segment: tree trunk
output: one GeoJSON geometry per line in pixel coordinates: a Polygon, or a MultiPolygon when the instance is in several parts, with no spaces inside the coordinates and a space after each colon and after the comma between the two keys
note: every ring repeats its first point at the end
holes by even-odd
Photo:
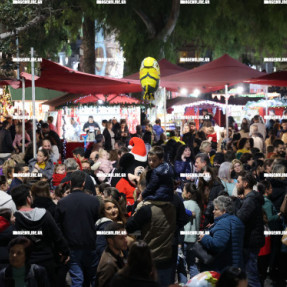
{"type": "Polygon", "coordinates": [[[83,66],[82,68],[83,72],[89,73],[91,74],[95,74],[95,21],[86,16],[84,17],[83,30],[83,58],[84,56],[83,62],[83,66]]]}

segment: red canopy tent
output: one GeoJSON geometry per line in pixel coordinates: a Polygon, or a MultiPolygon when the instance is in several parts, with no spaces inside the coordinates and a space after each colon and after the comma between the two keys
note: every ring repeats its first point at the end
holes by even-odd
{"type": "MultiPolygon", "coordinates": [[[[69,93],[88,94],[93,93],[102,93],[107,94],[118,93],[122,93],[141,92],[142,90],[140,83],[137,81],[125,79],[117,79],[106,77],[98,76],[81,72],[78,72],[50,61],[43,59],[41,66],[41,76],[35,82],[35,86],[54,90],[63,91],[69,93]]],[[[31,75],[25,73],[20,74],[26,79],[26,87],[31,87],[31,75]]]]}
{"type": "MultiPolygon", "coordinates": [[[[182,72],[186,71],[188,70],[180,66],[173,64],[165,59],[161,59],[158,63],[160,68],[160,73],[161,77],[164,77],[182,72]]],[[[139,80],[139,72],[138,72],[136,73],[135,73],[125,77],[125,79],[128,79],[139,80]]]]}
{"type": "Polygon", "coordinates": [[[243,82],[249,83],[261,85],[280,86],[282,86],[287,87],[287,71],[278,71],[280,72],[276,72],[262,76],[253,79],[249,79],[243,82]]]}
{"type": "Polygon", "coordinates": [[[96,102],[100,100],[107,103],[112,104],[139,104],[140,102],[140,100],[126,96],[127,95],[120,95],[112,94],[107,96],[100,94],[96,94],[98,95],[90,95],[82,97],[74,101],[74,103],[81,103],[79,104],[91,103],[96,102]]]}
{"type": "Polygon", "coordinates": [[[4,85],[8,85],[15,89],[18,89],[21,85],[21,81],[15,80],[0,80],[0,86],[4,85]]]}
{"type": "Polygon", "coordinates": [[[169,87],[178,88],[176,89],[185,88],[190,92],[195,88],[199,89],[203,93],[224,89],[225,85],[234,85],[242,82],[249,79],[254,78],[265,75],[266,74],[255,70],[225,54],[221,57],[211,62],[196,68],[180,73],[162,78],[161,85],[165,86],[165,82],[169,87]]]}
{"type": "Polygon", "coordinates": [[[58,106],[64,105],[68,103],[81,104],[96,103],[100,100],[104,102],[104,103],[108,103],[112,105],[119,104],[117,105],[126,104],[139,104],[140,100],[123,95],[111,94],[107,96],[106,96],[102,94],[90,95],[82,96],[84,95],[74,94],[69,94],[45,102],[44,104],[57,107],[58,106]]]}

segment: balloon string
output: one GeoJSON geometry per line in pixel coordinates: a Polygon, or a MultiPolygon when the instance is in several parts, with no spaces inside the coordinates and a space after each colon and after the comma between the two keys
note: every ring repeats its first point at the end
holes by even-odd
{"type": "MultiPolygon", "coordinates": [[[[153,129],[152,127],[151,134],[152,132],[151,137],[151,147],[153,143],[152,134],[153,136],[153,129]]],[[[152,107],[151,98],[150,100],[150,114],[151,112],[151,105],[152,107]]]]}

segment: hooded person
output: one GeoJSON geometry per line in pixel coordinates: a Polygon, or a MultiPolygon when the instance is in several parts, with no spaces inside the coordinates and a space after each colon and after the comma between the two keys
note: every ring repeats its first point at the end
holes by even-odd
{"type": "Polygon", "coordinates": [[[43,208],[31,208],[33,201],[30,186],[25,184],[22,184],[12,189],[11,193],[13,200],[16,204],[17,210],[14,214],[15,218],[15,227],[16,235],[20,232],[24,232],[33,243],[34,247],[30,257],[30,262],[33,264],[37,264],[45,267],[47,272],[50,283],[53,284],[56,280],[56,258],[61,255],[62,259],[66,260],[69,256],[69,249],[61,231],[58,227],[51,214],[43,208]]]}
{"type": "Polygon", "coordinates": [[[131,148],[131,152],[123,155],[119,162],[119,169],[116,169],[114,173],[121,173],[122,177],[113,176],[111,183],[111,185],[115,187],[122,193],[126,195],[127,205],[134,205],[134,199],[133,195],[138,181],[141,174],[144,170],[147,165],[147,154],[145,145],[143,140],[134,136],[129,142],[129,148],[131,148]]]}

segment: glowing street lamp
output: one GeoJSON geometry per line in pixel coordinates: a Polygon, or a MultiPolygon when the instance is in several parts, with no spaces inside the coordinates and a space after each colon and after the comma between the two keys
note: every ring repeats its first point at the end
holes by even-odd
{"type": "Polygon", "coordinates": [[[180,93],[181,95],[186,96],[188,94],[188,90],[185,88],[181,88],[180,93]]]}
{"type": "Polygon", "coordinates": [[[196,98],[197,97],[200,95],[200,90],[199,89],[195,89],[193,92],[193,94],[196,98]]]}

